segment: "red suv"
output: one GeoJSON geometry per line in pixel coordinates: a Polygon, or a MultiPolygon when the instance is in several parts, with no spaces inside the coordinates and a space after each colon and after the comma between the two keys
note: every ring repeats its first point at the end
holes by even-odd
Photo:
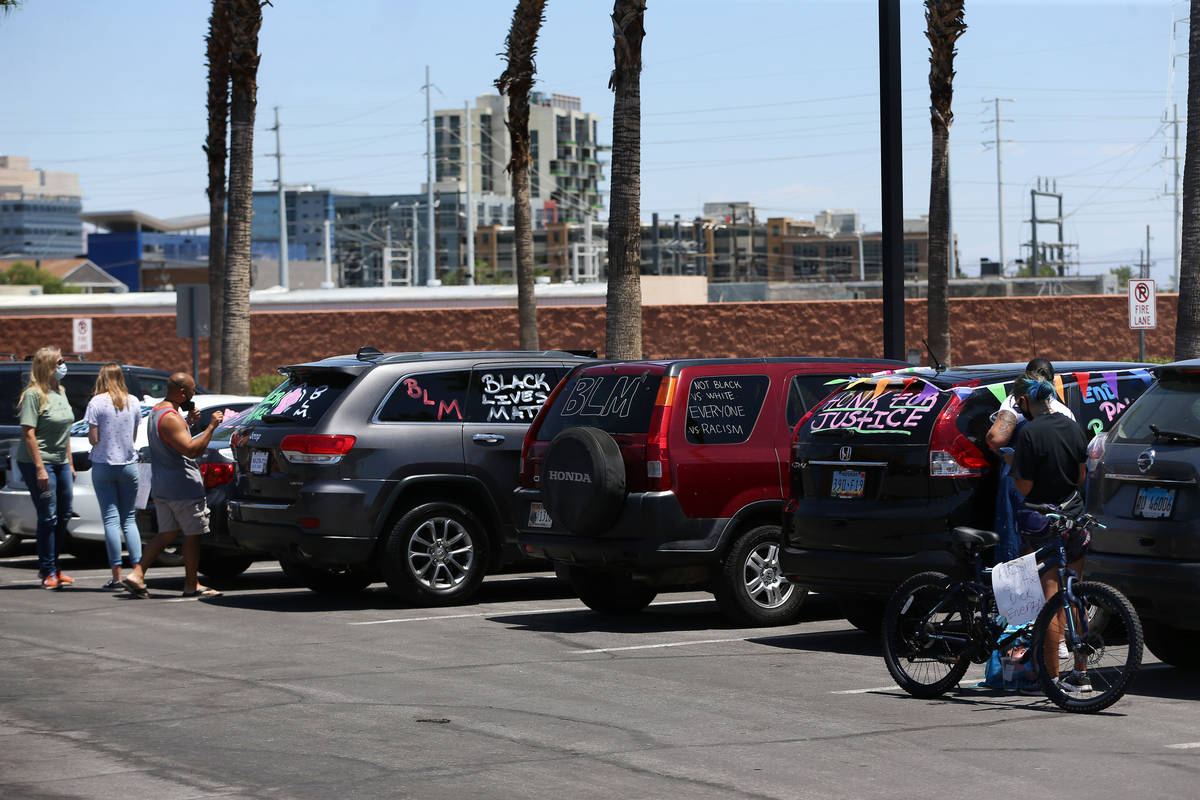
{"type": "Polygon", "coordinates": [[[555,389],[530,426],[523,445],[520,485],[514,496],[518,541],[527,554],[548,558],[566,572],[580,599],[597,612],[619,614],[640,611],[662,590],[704,587],[713,592],[726,615],[739,623],[763,626],[793,621],[806,594],[783,578],[778,563],[782,501],[792,426],[830,391],[829,381],[851,374],[905,366],[902,362],[869,359],[773,358],[769,359],[695,359],[588,364],[573,371],[555,389]]]}

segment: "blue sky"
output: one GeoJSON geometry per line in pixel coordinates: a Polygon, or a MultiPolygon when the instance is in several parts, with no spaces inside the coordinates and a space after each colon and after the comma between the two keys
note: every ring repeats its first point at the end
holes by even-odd
{"type": "MultiPolygon", "coordinates": [[[[1067,242],[1078,242],[1082,273],[1095,273],[1137,260],[1149,224],[1155,277],[1168,289],[1172,260],[1172,126],[1162,124],[1171,103],[1186,104],[1186,62],[1181,57],[1170,93],[1172,20],[1188,16],[1186,3],[1152,0],[1136,2],[967,0],[967,32],[959,43],[951,158],[953,222],[967,275],[978,274],[979,257],[998,257],[996,170],[990,97],[1012,98],[1002,105],[1006,256],[1011,262],[1029,239],[1029,192],[1040,175],[1056,181],[1064,197],[1067,242]]],[[[725,0],[648,0],[643,80],[643,214],[695,216],[705,201],[749,200],[761,215],[806,218],[825,208],[858,208],[868,231],[880,228],[876,3],[872,0],[725,0]]],[[[28,0],[0,23],[0,48],[10,69],[0,84],[0,153],[29,156],[38,168],[79,172],[87,211],[136,208],[163,217],[206,211],[204,38],[210,4],[201,0],[28,0]]],[[[378,193],[416,191],[424,178],[424,67],[432,70],[435,108],[452,108],[491,90],[515,0],[277,0],[263,11],[255,187],[270,188],[275,175],[272,108],[281,106],[285,182],[378,193]]],[[[549,0],[537,60],[540,89],[581,96],[584,108],[602,116],[602,139],[611,137],[611,1],[549,0]]],[[[922,3],[902,0],[905,216],[927,213],[929,176],[928,67],[922,3]]],[[[1187,25],[1180,24],[1174,53],[1186,52],[1187,25]]]]}

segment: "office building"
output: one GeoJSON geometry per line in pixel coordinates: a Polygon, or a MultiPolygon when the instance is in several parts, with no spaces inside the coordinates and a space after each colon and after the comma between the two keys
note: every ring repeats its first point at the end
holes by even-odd
{"type": "Polygon", "coordinates": [[[83,251],[82,224],[79,217],[81,209],[81,192],[77,174],[33,169],[27,157],[13,156],[0,156],[0,255],[24,255],[36,257],[77,256],[83,251]]]}

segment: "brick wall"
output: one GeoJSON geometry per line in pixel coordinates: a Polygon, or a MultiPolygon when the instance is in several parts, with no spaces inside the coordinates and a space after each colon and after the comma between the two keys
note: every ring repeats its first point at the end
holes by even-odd
{"type": "MultiPolygon", "coordinates": [[[[649,306],[644,309],[644,345],[646,357],[695,356],[739,357],[793,355],[836,356],[882,356],[882,310],[877,300],[649,306]]],[[[409,350],[516,349],[516,308],[253,312],[251,322],[253,375],[269,373],[278,365],[355,351],[361,345],[372,345],[384,351],[409,350]]],[[[961,364],[997,361],[1023,361],[1035,354],[1058,359],[1136,359],[1138,335],[1127,328],[1127,300],[1123,295],[1073,297],[962,298],[950,300],[954,361],[961,364]]],[[[93,360],[115,360],[161,368],[191,371],[190,340],[176,338],[174,314],[93,316],[93,360]]],[[[604,350],[604,309],[600,307],[546,307],[538,310],[540,339],[544,348],[604,350]]],[[[0,317],[0,351],[24,355],[47,343],[71,350],[70,316],[0,317]]],[[[1175,295],[1158,296],[1159,328],[1147,332],[1147,354],[1153,357],[1171,357],[1174,345],[1175,295]]],[[[925,300],[906,301],[906,337],[909,348],[920,348],[925,332],[925,300]]],[[[207,340],[200,341],[201,382],[207,379],[207,340]]]]}

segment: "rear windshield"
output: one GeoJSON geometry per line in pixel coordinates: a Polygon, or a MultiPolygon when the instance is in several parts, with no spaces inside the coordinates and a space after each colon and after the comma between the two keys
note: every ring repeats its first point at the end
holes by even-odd
{"type": "Polygon", "coordinates": [[[872,441],[925,442],[929,440],[937,414],[950,396],[918,380],[905,390],[902,386],[889,387],[876,397],[874,385],[863,389],[856,388],[835,394],[820,405],[800,432],[801,439],[870,436],[872,441]]]}
{"type": "Polygon", "coordinates": [[[1171,442],[1171,437],[1162,435],[1163,432],[1174,432],[1200,438],[1200,380],[1162,380],[1147,390],[1143,396],[1126,411],[1112,432],[1112,441],[1116,443],[1131,443],[1146,444],[1171,442]],[[1161,434],[1157,438],[1150,428],[1151,423],[1157,426],[1161,434]]]}
{"type": "Polygon", "coordinates": [[[353,380],[352,376],[330,371],[309,372],[290,376],[241,420],[238,424],[246,424],[261,420],[268,424],[287,424],[307,427],[315,425],[345,390],[353,380]]]}
{"type": "Polygon", "coordinates": [[[662,375],[646,372],[634,374],[592,373],[579,373],[571,377],[556,398],[537,434],[538,441],[548,441],[565,428],[586,426],[599,428],[609,433],[647,433],[662,375]]]}

